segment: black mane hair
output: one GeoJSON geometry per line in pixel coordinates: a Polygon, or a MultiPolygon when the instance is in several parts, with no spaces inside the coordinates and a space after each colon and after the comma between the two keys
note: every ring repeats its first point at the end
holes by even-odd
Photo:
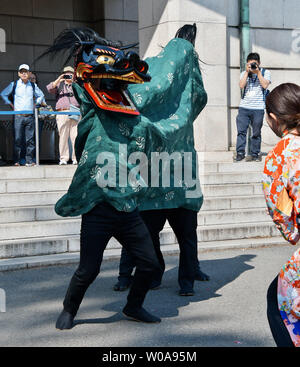
{"type": "Polygon", "coordinates": [[[36,61],[43,57],[47,55],[52,58],[56,57],[60,53],[67,53],[67,57],[64,63],[65,66],[72,57],[78,58],[83,51],[88,51],[96,44],[118,48],[122,48],[122,42],[117,42],[111,41],[101,37],[98,33],[93,30],[89,28],[69,28],[62,31],[55,39],[53,44],[34,61],[36,61]]]}
{"type": "Polygon", "coordinates": [[[193,25],[186,24],[177,30],[176,35],[175,33],[175,38],[182,38],[192,43],[193,46],[195,46],[195,41],[197,30],[196,24],[194,22],[193,25]]]}

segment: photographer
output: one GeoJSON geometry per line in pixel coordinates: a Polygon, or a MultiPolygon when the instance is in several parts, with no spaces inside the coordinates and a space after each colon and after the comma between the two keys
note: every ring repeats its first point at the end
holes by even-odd
{"type": "Polygon", "coordinates": [[[246,157],[246,161],[261,161],[260,148],[261,150],[261,129],[263,124],[265,105],[265,99],[268,92],[267,88],[271,82],[271,76],[269,71],[260,67],[260,56],[256,53],[250,53],[247,58],[246,70],[241,73],[239,85],[243,92],[236,121],[237,127],[236,157],[233,160],[237,162],[245,159],[245,152],[247,132],[250,123],[252,127],[252,135],[250,139],[250,156],[246,157]]]}
{"type": "MultiPolygon", "coordinates": [[[[49,93],[56,95],[56,107],[55,107],[57,111],[70,111],[70,104],[79,107],[78,103],[74,96],[72,88],[74,70],[71,66],[67,66],[63,69],[63,73],[54,81],[47,85],[47,89],[49,93]]],[[[68,140],[70,136],[72,147],[72,158],[73,164],[77,164],[75,153],[74,145],[77,134],[77,122],[73,119],[70,118],[70,115],[57,115],[56,119],[59,135],[59,139],[60,165],[66,165],[70,157],[69,150],[68,140]]]]}

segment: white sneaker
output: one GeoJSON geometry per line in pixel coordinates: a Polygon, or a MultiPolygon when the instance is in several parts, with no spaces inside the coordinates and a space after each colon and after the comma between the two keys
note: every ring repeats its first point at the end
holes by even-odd
{"type": "Polygon", "coordinates": [[[59,165],[67,165],[67,162],[65,160],[61,160],[59,163],[59,165]]]}
{"type": "Polygon", "coordinates": [[[78,164],[77,160],[73,160],[73,163],[71,164],[76,165],[78,164]]]}

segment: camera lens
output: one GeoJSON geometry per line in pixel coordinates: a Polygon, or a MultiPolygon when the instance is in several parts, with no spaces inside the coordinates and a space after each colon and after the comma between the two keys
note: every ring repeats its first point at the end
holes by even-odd
{"type": "Polygon", "coordinates": [[[257,64],[254,62],[250,64],[250,66],[252,70],[256,70],[257,68],[257,64]]]}

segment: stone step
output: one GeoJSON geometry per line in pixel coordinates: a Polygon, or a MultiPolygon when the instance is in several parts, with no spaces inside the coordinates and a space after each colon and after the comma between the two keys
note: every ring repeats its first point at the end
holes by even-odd
{"type": "Polygon", "coordinates": [[[16,207],[35,206],[48,205],[52,205],[56,203],[58,199],[63,196],[64,192],[58,191],[51,192],[40,192],[20,193],[0,194],[0,208],[16,207]]]}
{"type": "MultiPolygon", "coordinates": [[[[54,205],[46,205],[44,206],[38,206],[18,207],[4,208],[0,208],[0,223],[7,223],[30,222],[35,221],[56,220],[67,220],[71,218],[69,217],[62,217],[56,214],[54,209],[54,205]]],[[[73,218],[80,218],[78,217],[71,217],[73,218]]]]}
{"type": "MultiPolygon", "coordinates": [[[[12,237],[2,237],[9,233],[14,236],[16,231],[20,231],[19,225],[14,229],[13,223],[24,223],[20,226],[24,226],[26,231],[30,231],[35,234],[35,228],[42,233],[43,229],[38,227],[46,221],[49,228],[55,226],[57,221],[64,222],[80,218],[79,217],[65,218],[58,216],[54,210],[54,204],[62,194],[48,193],[43,195],[39,194],[32,197],[25,194],[19,198],[19,204],[14,197],[14,202],[8,207],[0,208],[0,239],[10,238],[12,237]],[[31,204],[35,201],[39,204],[43,203],[41,199],[45,200],[45,204],[49,204],[49,201],[53,201],[53,205],[40,205],[19,207],[20,201],[24,204],[31,204]]],[[[230,220],[231,216],[237,217],[239,214],[231,210],[243,209],[241,213],[241,218],[247,218],[250,209],[258,210],[257,215],[261,216],[261,210],[266,208],[265,200],[263,195],[249,195],[251,196],[221,197],[205,197],[202,207],[199,213],[199,217],[206,216],[213,217],[215,216],[221,220],[230,220]],[[210,215],[209,211],[214,211],[210,215]]],[[[251,214],[251,219],[255,214],[255,210],[251,214]]]]}
{"type": "MultiPolygon", "coordinates": [[[[63,166],[55,165],[39,165],[41,166],[29,167],[16,167],[12,166],[6,167],[1,167],[1,173],[0,182],[2,187],[4,181],[18,180],[22,179],[26,180],[27,179],[31,180],[35,179],[52,178],[72,178],[77,167],[72,165],[63,166]]],[[[205,174],[210,173],[249,172],[262,172],[263,170],[264,162],[242,162],[238,163],[228,162],[222,162],[221,160],[209,161],[204,161],[199,158],[199,172],[205,174]]]]}
{"type": "MultiPolygon", "coordinates": [[[[80,250],[80,238],[79,234],[75,235],[67,235],[55,236],[41,237],[20,239],[8,240],[0,240],[0,258],[22,257],[31,256],[36,256],[70,252],[75,252],[80,250]]],[[[108,249],[115,248],[120,248],[119,242],[113,238],[109,242],[107,246],[108,249]]]]}
{"type": "MultiPolygon", "coordinates": [[[[46,266],[79,264],[79,252],[66,252],[64,253],[36,256],[19,257],[6,259],[0,259],[0,271],[8,271],[25,269],[30,268],[46,266]]],[[[274,237],[270,238],[259,238],[241,239],[225,241],[203,242],[199,242],[198,245],[199,260],[201,261],[201,253],[212,251],[222,251],[232,249],[240,249],[268,247],[286,246],[287,242],[281,237],[274,237]]],[[[121,248],[108,248],[104,251],[103,260],[120,259],[121,248]]],[[[162,252],[164,255],[171,254],[179,254],[179,248],[177,244],[165,245],[161,247],[162,252]]]]}
{"type": "MultiPolygon", "coordinates": [[[[234,224],[222,224],[214,225],[198,226],[197,232],[198,234],[198,241],[218,241],[239,239],[250,238],[269,237],[278,236],[279,231],[278,230],[272,221],[267,221],[265,222],[242,223],[234,224]]],[[[161,232],[162,238],[162,243],[170,243],[169,241],[173,241],[172,243],[177,242],[174,234],[171,230],[161,232]]]]}
{"type": "MultiPolygon", "coordinates": [[[[213,224],[223,223],[224,224],[231,223],[260,221],[261,220],[266,221],[268,217],[265,210],[265,206],[264,202],[258,201],[263,206],[260,208],[245,208],[241,211],[240,209],[207,210],[204,210],[205,206],[200,210],[198,217],[198,225],[213,224]]],[[[55,213],[53,205],[45,205],[47,206],[25,207],[0,208],[0,224],[9,223],[29,222],[38,221],[65,220],[69,220],[71,217],[61,217],[55,213]]],[[[233,199],[227,199],[232,201],[228,203],[229,206],[233,206],[233,199]]],[[[214,205],[210,203],[211,204],[204,204],[208,207],[214,205]]],[[[80,216],[76,217],[72,217],[72,219],[76,218],[80,218],[80,216]]],[[[209,198],[205,198],[207,203],[209,198]]],[[[223,198],[222,203],[226,202],[223,198]]]]}
{"type": "Polygon", "coordinates": [[[243,196],[256,195],[263,194],[262,188],[262,184],[260,183],[248,183],[250,184],[244,183],[246,184],[239,184],[211,185],[202,185],[201,183],[201,187],[204,197],[213,197],[234,196],[243,196]]]}
{"type": "MultiPolygon", "coordinates": [[[[13,236],[10,231],[16,224],[7,224],[4,230],[1,230],[0,245],[0,258],[15,257],[20,255],[27,256],[41,255],[55,252],[79,251],[79,242],[80,220],[70,220],[68,221],[51,221],[56,223],[52,226],[49,225],[49,221],[41,222],[34,222],[30,225],[22,223],[18,223],[19,230],[15,231],[13,236]]],[[[278,231],[276,227],[271,221],[264,222],[243,223],[233,224],[225,224],[198,226],[198,241],[212,241],[231,240],[249,238],[269,237],[278,236],[278,231]]],[[[175,235],[171,228],[165,228],[160,234],[161,245],[177,243],[175,235]]],[[[113,240],[111,246],[115,247],[119,247],[118,241],[113,240]]]]}
{"type": "Polygon", "coordinates": [[[27,238],[44,237],[66,235],[74,235],[79,234],[80,228],[80,219],[70,219],[68,220],[61,220],[43,221],[23,222],[19,222],[16,226],[16,223],[4,223],[0,224],[0,241],[3,240],[22,239],[27,238]]]}
{"type": "MultiPolygon", "coordinates": [[[[259,191],[262,192],[262,186],[260,181],[256,181],[259,177],[261,181],[261,175],[254,172],[250,173],[252,177],[252,182],[240,182],[245,181],[236,173],[232,174],[224,173],[226,174],[218,173],[209,173],[200,176],[201,190],[209,196],[217,196],[215,195],[223,196],[223,191],[226,196],[234,194],[235,195],[255,194],[259,191]],[[234,181],[237,183],[232,183],[229,181],[234,181]]],[[[70,178],[50,178],[46,179],[29,179],[0,181],[0,199],[2,194],[23,193],[29,193],[61,191],[66,192],[70,186],[71,180],[70,178]]]]}
{"type": "Polygon", "coordinates": [[[6,180],[34,179],[49,178],[72,178],[77,167],[72,165],[61,166],[57,165],[39,165],[41,166],[27,167],[22,166],[18,167],[11,166],[7,167],[1,167],[0,171],[1,173],[0,182],[6,180]]]}
{"type": "Polygon", "coordinates": [[[265,206],[262,208],[251,208],[240,210],[240,209],[209,211],[200,211],[198,215],[198,226],[214,225],[221,224],[235,224],[244,223],[267,222],[272,222],[271,217],[266,212],[265,206]]]}
{"type": "Polygon", "coordinates": [[[222,151],[218,152],[198,152],[198,157],[199,161],[212,162],[233,162],[233,152],[231,151],[222,151]]]}
{"type": "MultiPolygon", "coordinates": [[[[57,200],[63,196],[66,190],[60,191],[55,190],[62,184],[58,183],[57,187],[53,187],[54,191],[37,191],[25,192],[4,193],[0,193],[0,208],[33,206],[50,205],[56,204],[57,200]]],[[[240,182],[235,188],[235,184],[233,184],[229,187],[225,187],[225,182],[221,186],[221,181],[231,181],[229,180],[243,181],[239,178],[244,176],[224,177],[223,174],[213,174],[211,175],[206,175],[207,179],[212,182],[213,188],[207,182],[202,186],[204,193],[208,193],[207,199],[211,199],[210,195],[214,196],[219,193],[221,198],[225,192],[225,196],[230,196],[230,187],[231,189],[232,195],[239,195],[247,191],[251,191],[255,194],[262,194],[261,184],[254,181],[255,185],[251,188],[251,184],[240,182]],[[217,179],[218,184],[215,183],[217,179]]],[[[24,192],[27,188],[19,188],[24,192]]],[[[27,185],[29,191],[31,185],[27,185]]]]}
{"type": "Polygon", "coordinates": [[[265,200],[263,195],[249,195],[251,196],[221,197],[205,197],[201,210],[201,211],[218,210],[238,209],[259,208],[265,208],[266,206],[265,200]]]}
{"type": "Polygon", "coordinates": [[[257,183],[261,182],[262,178],[262,172],[253,172],[249,171],[251,172],[247,172],[221,173],[214,173],[200,174],[199,176],[201,185],[211,185],[238,184],[242,184],[257,183]]]}
{"type": "Polygon", "coordinates": [[[30,179],[10,180],[6,181],[6,193],[17,193],[38,192],[46,192],[61,191],[66,192],[70,186],[71,180],[70,178],[44,178],[42,179],[34,179],[28,180],[30,179]]]}

